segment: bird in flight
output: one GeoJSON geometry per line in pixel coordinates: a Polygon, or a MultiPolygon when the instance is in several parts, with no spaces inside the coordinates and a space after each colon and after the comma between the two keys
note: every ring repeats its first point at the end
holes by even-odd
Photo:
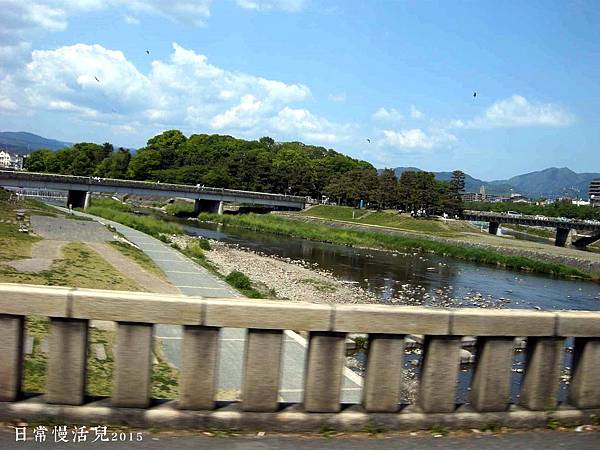
{"type": "Polygon", "coordinates": [[[367,140],[366,138],[367,142],[371,143],[371,141],[368,137],[367,140]]]}
{"type": "Polygon", "coordinates": [[[473,92],[473,97],[476,98],[477,94],[477,92],[473,92]]]}
{"type": "Polygon", "coordinates": [[[150,52],[149,49],[148,51],[147,49],[146,52],[149,56],[150,52]]]}
{"type": "Polygon", "coordinates": [[[100,81],[97,76],[94,76],[95,80],[99,83],[100,81]]]}

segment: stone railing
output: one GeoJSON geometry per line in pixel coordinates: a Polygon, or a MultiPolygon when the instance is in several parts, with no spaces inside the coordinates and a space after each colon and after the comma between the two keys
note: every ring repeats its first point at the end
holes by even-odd
{"type": "Polygon", "coordinates": [[[21,418],[39,420],[61,418],[74,421],[119,422],[139,426],[219,427],[288,430],[317,430],[325,424],[341,429],[358,429],[374,422],[388,429],[414,428],[436,425],[471,427],[489,424],[520,426],[542,425],[550,418],[578,422],[600,412],[600,312],[544,312],[520,310],[435,309],[373,305],[341,305],[232,299],[209,299],[156,294],[0,284],[0,421],[21,418]],[[178,399],[157,405],[150,397],[153,324],[183,324],[182,357],[178,399]],[[86,397],[86,365],[90,320],[115,321],[116,325],[112,398],[91,402],[86,397]],[[247,328],[241,401],[224,405],[215,401],[219,330],[224,327],[247,328]],[[21,392],[24,352],[25,317],[32,315],[50,318],[46,394],[31,398],[21,392]],[[278,403],[284,330],[308,332],[308,347],[305,361],[303,403],[297,404],[278,403]],[[346,333],[368,334],[368,350],[361,405],[341,405],[340,396],[345,357],[346,333]],[[399,405],[407,334],[424,335],[416,404],[399,405]],[[460,362],[461,338],[474,335],[477,343],[468,404],[455,404],[460,362]],[[511,403],[512,370],[516,337],[526,337],[526,362],[517,405],[511,403]],[[566,402],[559,403],[560,377],[565,361],[565,340],[573,338],[573,358],[566,402]]]}

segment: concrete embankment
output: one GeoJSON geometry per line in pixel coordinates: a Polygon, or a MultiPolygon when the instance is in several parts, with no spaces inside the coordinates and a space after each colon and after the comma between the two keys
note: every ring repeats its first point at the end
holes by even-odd
{"type": "Polygon", "coordinates": [[[360,224],[301,215],[292,213],[278,213],[278,216],[291,220],[326,225],[339,229],[372,232],[393,236],[416,238],[473,248],[491,250],[505,255],[526,257],[531,259],[571,266],[595,276],[600,276],[600,254],[567,248],[556,247],[543,243],[505,239],[496,236],[472,233],[464,233],[454,238],[437,236],[433,235],[395,229],[381,226],[360,224]]]}

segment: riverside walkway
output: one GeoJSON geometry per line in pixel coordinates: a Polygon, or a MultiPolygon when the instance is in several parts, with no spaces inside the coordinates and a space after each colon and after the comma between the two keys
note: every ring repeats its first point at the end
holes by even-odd
{"type": "MultiPolygon", "coordinates": [[[[112,226],[127,239],[136,245],[162,269],[170,283],[179,289],[182,294],[192,296],[200,296],[208,298],[238,297],[242,303],[245,299],[226,283],[173,248],[157,239],[119,223],[85,213],[75,211],[72,213],[112,226]]],[[[243,356],[246,330],[227,328],[221,333],[220,340],[221,351],[218,366],[218,389],[222,395],[234,397],[236,392],[240,390],[242,375],[243,356]]],[[[291,331],[286,331],[283,350],[282,375],[280,394],[282,401],[300,402],[302,398],[303,384],[303,370],[307,344],[303,337],[291,331]]],[[[182,327],[175,325],[156,325],[155,336],[159,341],[167,359],[176,367],[181,368],[181,351],[182,327]]],[[[342,385],[342,401],[353,403],[360,401],[362,378],[346,367],[342,385]]],[[[68,209],[58,208],[67,213],[68,209]]]]}

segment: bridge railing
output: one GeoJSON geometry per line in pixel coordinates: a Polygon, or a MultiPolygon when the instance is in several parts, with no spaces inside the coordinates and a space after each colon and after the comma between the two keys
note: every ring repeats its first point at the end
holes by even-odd
{"type": "Polygon", "coordinates": [[[278,199],[291,202],[302,203],[306,201],[305,197],[289,195],[219,188],[209,187],[197,187],[190,185],[163,183],[144,181],[103,178],[98,178],[83,176],[78,176],[29,172],[0,171],[1,178],[12,180],[18,180],[25,179],[30,181],[51,182],[69,184],[82,184],[87,186],[91,189],[96,186],[134,187],[134,188],[181,192],[202,194],[223,195],[269,199],[278,199]]]}
{"type": "Polygon", "coordinates": [[[25,318],[30,315],[49,317],[49,346],[46,389],[41,401],[48,405],[74,405],[72,409],[56,408],[52,414],[66,414],[70,411],[80,418],[92,410],[86,403],[86,366],[90,320],[116,321],[116,347],[110,404],[121,411],[135,407],[140,414],[153,409],[150,394],[152,366],[153,327],[157,324],[183,325],[182,356],[179,383],[179,396],[173,403],[172,414],[213,414],[221,408],[215,401],[220,328],[227,327],[247,329],[240,403],[236,403],[237,411],[284,414],[265,426],[276,427],[292,420],[279,400],[284,329],[308,333],[308,346],[304,369],[303,401],[292,410],[306,418],[321,420],[347,414],[340,395],[345,361],[345,340],[347,333],[368,334],[367,359],[361,403],[352,410],[366,421],[378,413],[387,413],[395,427],[409,416],[465,425],[478,414],[493,413],[480,420],[500,421],[517,411],[541,412],[543,416],[561,410],[597,412],[600,407],[600,312],[547,312],[520,310],[436,309],[379,305],[329,305],[297,302],[230,299],[210,299],[156,294],[0,284],[0,403],[0,419],[26,416],[28,400],[22,400],[25,318]],[[417,401],[411,405],[400,405],[406,342],[405,336],[424,335],[422,354],[419,366],[417,401]],[[457,405],[456,396],[460,367],[461,339],[465,336],[476,336],[475,364],[470,383],[470,396],[466,404],[457,405]],[[517,404],[511,402],[516,337],[526,338],[526,361],[517,404]],[[560,404],[561,377],[565,369],[565,340],[574,337],[567,400],[560,404]]]}

